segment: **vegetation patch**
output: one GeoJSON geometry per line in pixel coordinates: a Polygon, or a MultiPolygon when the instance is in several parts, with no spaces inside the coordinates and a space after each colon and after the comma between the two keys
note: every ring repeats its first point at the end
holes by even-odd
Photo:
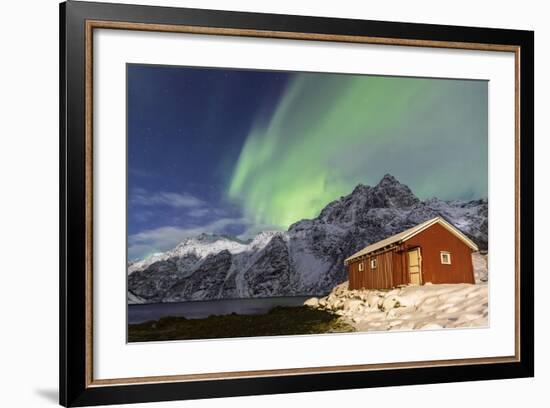
{"type": "Polygon", "coordinates": [[[149,321],[142,323],[129,325],[128,332],[128,342],[136,342],[178,340],[224,338],[287,335],[312,334],[338,332],[349,332],[354,330],[351,326],[341,321],[338,316],[330,312],[303,306],[298,307],[276,307],[266,314],[260,315],[239,315],[235,314],[210,316],[203,319],[187,319],[183,317],[167,317],[154,321],[149,321]]]}

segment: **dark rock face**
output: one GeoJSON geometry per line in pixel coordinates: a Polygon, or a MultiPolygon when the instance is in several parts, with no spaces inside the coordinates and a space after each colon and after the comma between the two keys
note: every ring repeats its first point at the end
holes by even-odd
{"type": "Polygon", "coordinates": [[[169,289],[163,299],[165,301],[174,302],[186,300],[206,300],[219,298],[219,294],[225,281],[227,273],[231,267],[232,259],[231,253],[227,250],[223,250],[217,254],[208,255],[193,272],[190,276],[183,278],[169,289]]]}
{"type": "Polygon", "coordinates": [[[134,272],[128,276],[128,287],[130,292],[139,297],[147,301],[147,303],[156,303],[162,301],[166,292],[182,278],[182,274],[178,272],[180,266],[192,265],[199,260],[194,254],[189,256],[178,258],[171,258],[153,263],[143,270],[134,272]]]}
{"type": "Polygon", "coordinates": [[[288,292],[290,281],[290,263],[288,249],[283,238],[279,236],[274,236],[254,263],[248,268],[244,274],[244,279],[248,286],[249,297],[257,297],[267,293],[271,293],[275,294],[288,292]]]}
{"type": "Polygon", "coordinates": [[[250,243],[237,242],[227,237],[204,237],[181,244],[175,249],[183,251],[181,256],[174,250],[156,262],[144,265],[130,274],[128,278],[128,290],[144,302],[164,301],[168,302],[188,300],[305,295],[323,295],[348,278],[343,263],[344,259],[365,246],[383,239],[437,216],[445,218],[472,239],[483,250],[488,248],[488,200],[458,201],[443,201],[436,198],[420,201],[406,185],[402,184],[391,175],[387,175],[374,187],[358,185],[352,193],[328,204],[316,219],[296,221],[286,232],[262,232],[250,243]],[[217,252],[207,251],[203,248],[228,248],[217,252]],[[194,252],[193,247],[198,241],[202,247],[194,252]]]}

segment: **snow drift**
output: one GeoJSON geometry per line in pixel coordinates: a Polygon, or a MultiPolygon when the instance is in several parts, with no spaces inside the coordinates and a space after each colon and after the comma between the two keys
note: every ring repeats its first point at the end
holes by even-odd
{"type": "Polygon", "coordinates": [[[304,305],[335,313],[358,331],[401,330],[432,329],[466,327],[480,327],[488,325],[488,288],[486,284],[440,284],[436,285],[428,284],[421,286],[406,286],[388,291],[374,290],[348,290],[346,282],[339,285],[327,296],[319,299],[313,298],[307,300],[304,305]]]}

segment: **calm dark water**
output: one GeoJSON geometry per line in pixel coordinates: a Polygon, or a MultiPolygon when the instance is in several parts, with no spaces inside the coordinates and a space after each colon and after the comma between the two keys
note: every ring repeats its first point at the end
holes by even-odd
{"type": "Polygon", "coordinates": [[[240,299],[186,302],[176,303],[165,303],[138,305],[128,305],[128,324],[134,324],[169,316],[178,317],[182,316],[190,319],[205,318],[211,315],[224,315],[234,313],[244,315],[249,315],[266,314],[272,309],[277,306],[301,306],[305,300],[312,296],[286,297],[255,299],[240,299]]]}

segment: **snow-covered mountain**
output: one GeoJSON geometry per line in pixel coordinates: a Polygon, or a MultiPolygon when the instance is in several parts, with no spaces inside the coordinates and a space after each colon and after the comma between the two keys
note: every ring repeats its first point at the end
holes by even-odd
{"type": "Polygon", "coordinates": [[[347,279],[343,262],[345,258],[367,245],[385,238],[436,216],[443,216],[475,241],[481,249],[487,249],[488,213],[488,203],[485,199],[470,201],[444,201],[434,198],[423,201],[419,200],[406,185],[402,184],[390,175],[385,175],[376,186],[357,185],[351,194],[329,203],[315,219],[298,221],[283,232],[269,231],[260,233],[251,242],[244,242],[231,237],[205,234],[185,240],[175,248],[129,265],[128,270],[128,298],[130,303],[174,302],[178,301],[304,295],[326,295],[333,287],[347,279]]]}
{"type": "MultiPolygon", "coordinates": [[[[207,234],[203,233],[196,237],[189,238],[183,241],[173,249],[162,253],[156,253],[142,260],[130,264],[128,268],[128,273],[131,274],[132,272],[142,270],[157,262],[167,260],[173,258],[194,258],[201,259],[213,253],[218,253],[223,250],[227,250],[234,255],[247,249],[246,243],[235,238],[223,235],[207,234]]],[[[184,265],[179,263],[180,271],[184,265]]]]}

